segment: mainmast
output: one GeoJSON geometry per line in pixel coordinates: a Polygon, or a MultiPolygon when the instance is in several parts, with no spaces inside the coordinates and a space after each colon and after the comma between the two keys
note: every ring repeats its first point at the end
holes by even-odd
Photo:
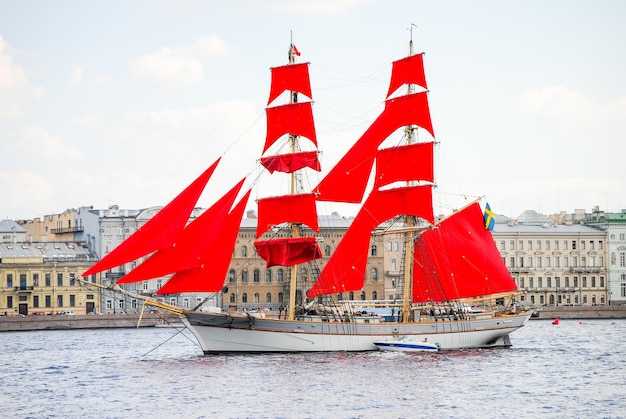
{"type": "MultiPolygon", "coordinates": [[[[412,314],[410,310],[412,290],[412,263],[407,263],[410,256],[412,259],[413,249],[413,244],[414,234],[411,230],[415,223],[414,224],[415,216],[406,215],[405,218],[405,223],[407,227],[406,245],[405,252],[405,261],[404,282],[403,305],[402,311],[403,315],[402,319],[404,323],[411,321],[412,314]]],[[[413,143],[416,141],[415,137],[417,129],[416,125],[409,125],[405,127],[406,143],[408,145],[413,143]]],[[[412,33],[414,24],[411,24],[410,30],[409,55],[411,57],[414,53],[414,48],[412,38],[412,33]]],[[[414,84],[408,84],[407,89],[407,94],[413,93],[414,89],[414,84]]],[[[407,187],[412,183],[407,180],[407,187]]]]}

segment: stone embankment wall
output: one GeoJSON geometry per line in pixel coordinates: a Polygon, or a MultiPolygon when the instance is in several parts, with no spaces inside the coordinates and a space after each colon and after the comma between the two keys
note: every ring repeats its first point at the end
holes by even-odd
{"type": "Polygon", "coordinates": [[[541,307],[537,317],[531,317],[531,319],[554,319],[558,317],[562,319],[626,319],[626,306],[619,306],[547,306],[541,307]]]}
{"type": "MultiPolygon", "coordinates": [[[[113,315],[65,315],[43,316],[0,316],[0,332],[9,331],[51,330],[86,329],[105,328],[129,328],[138,326],[139,318],[139,314],[115,314],[113,315]]],[[[139,327],[152,327],[174,323],[180,323],[178,317],[171,315],[160,315],[151,313],[143,314],[139,327]]]]}

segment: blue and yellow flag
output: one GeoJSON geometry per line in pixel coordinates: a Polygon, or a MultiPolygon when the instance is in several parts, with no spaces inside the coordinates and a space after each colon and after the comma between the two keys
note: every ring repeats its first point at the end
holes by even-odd
{"type": "Polygon", "coordinates": [[[490,231],[492,231],[495,225],[495,219],[494,214],[491,209],[489,203],[487,203],[486,206],[484,213],[484,224],[486,228],[490,231]]]}

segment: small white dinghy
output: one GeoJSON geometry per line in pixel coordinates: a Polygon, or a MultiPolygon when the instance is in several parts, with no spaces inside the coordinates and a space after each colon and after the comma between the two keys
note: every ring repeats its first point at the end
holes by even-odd
{"type": "Polygon", "coordinates": [[[440,350],[437,344],[429,342],[425,339],[421,341],[409,336],[402,336],[394,340],[376,341],[372,342],[377,346],[379,350],[407,352],[415,352],[428,351],[432,352],[440,350]]]}

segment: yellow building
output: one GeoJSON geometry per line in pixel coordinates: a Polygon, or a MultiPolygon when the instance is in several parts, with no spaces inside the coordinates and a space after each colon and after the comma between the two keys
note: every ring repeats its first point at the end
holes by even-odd
{"type": "MultiPolygon", "coordinates": [[[[0,315],[43,315],[67,313],[77,315],[100,311],[100,296],[94,291],[79,285],[77,278],[97,260],[97,256],[81,243],[75,242],[0,242],[0,315]]],[[[90,278],[93,283],[100,282],[99,276],[95,275],[90,278]]]]}

